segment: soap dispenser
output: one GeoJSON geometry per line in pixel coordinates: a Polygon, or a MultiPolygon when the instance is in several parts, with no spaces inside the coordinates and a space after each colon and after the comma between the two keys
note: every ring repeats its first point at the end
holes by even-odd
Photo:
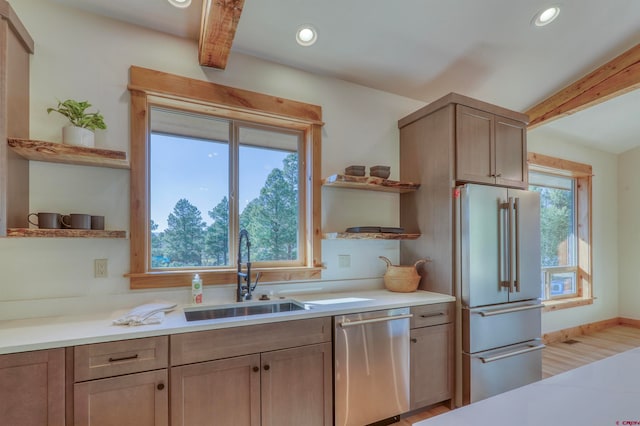
{"type": "Polygon", "coordinates": [[[195,304],[200,304],[203,302],[203,298],[202,281],[198,274],[195,274],[195,275],[192,281],[192,303],[195,304]]]}

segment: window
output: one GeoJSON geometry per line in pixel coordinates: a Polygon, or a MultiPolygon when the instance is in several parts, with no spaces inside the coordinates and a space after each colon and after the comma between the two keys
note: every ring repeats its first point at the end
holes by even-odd
{"type": "Polygon", "coordinates": [[[537,154],[529,153],[529,189],[540,193],[541,253],[541,297],[548,309],[581,305],[592,302],[591,256],[591,166],[537,154]]]}
{"type": "Polygon", "coordinates": [[[131,139],[131,271],[129,275],[132,288],[188,286],[195,271],[200,274],[205,284],[236,283],[238,236],[240,229],[247,229],[251,239],[252,271],[261,272],[261,281],[280,281],[318,278],[320,269],[319,213],[320,209],[319,177],[321,112],[319,107],[143,69],[132,66],[130,76],[132,130],[131,139]]]}

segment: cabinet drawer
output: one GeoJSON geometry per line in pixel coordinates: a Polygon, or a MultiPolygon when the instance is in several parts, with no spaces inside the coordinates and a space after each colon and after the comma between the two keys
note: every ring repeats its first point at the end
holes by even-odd
{"type": "Polygon", "coordinates": [[[451,301],[450,303],[441,303],[428,305],[424,305],[411,307],[410,311],[413,315],[410,326],[412,328],[416,328],[449,323],[453,321],[454,309],[454,305],[451,301]]]}
{"type": "Polygon", "coordinates": [[[331,317],[319,318],[253,325],[172,335],[171,340],[171,365],[180,365],[250,354],[331,341],[331,317]]]}
{"type": "Polygon", "coordinates": [[[77,346],[74,349],[74,381],[77,382],[150,370],[168,367],[168,336],[155,337],[77,346]]]}

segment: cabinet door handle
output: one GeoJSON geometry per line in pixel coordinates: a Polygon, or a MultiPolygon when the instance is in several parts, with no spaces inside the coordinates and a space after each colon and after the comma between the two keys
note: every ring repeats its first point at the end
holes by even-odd
{"type": "Polygon", "coordinates": [[[498,173],[493,176],[495,177],[500,177],[503,175],[500,173],[498,173]]]}
{"type": "Polygon", "coordinates": [[[157,386],[158,391],[159,390],[163,390],[165,386],[163,383],[159,383],[157,386]]]}
{"type": "Polygon", "coordinates": [[[254,372],[258,372],[259,371],[259,367],[258,366],[254,366],[253,369],[254,372]]]}
{"type": "Polygon", "coordinates": [[[271,368],[270,367],[267,363],[265,366],[264,364],[264,370],[267,371],[271,368]]]}
{"type": "Polygon", "coordinates": [[[413,343],[417,343],[417,338],[412,338],[409,340],[413,343]]]}
{"type": "Polygon", "coordinates": [[[138,354],[136,354],[134,355],[121,357],[115,358],[111,357],[107,360],[110,362],[115,362],[129,360],[137,359],[138,358],[138,354]]]}

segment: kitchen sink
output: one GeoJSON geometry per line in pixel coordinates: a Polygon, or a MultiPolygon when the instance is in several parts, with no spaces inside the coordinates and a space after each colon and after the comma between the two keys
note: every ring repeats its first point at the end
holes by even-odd
{"type": "Polygon", "coordinates": [[[246,316],[264,314],[274,314],[308,309],[305,305],[294,300],[288,299],[280,300],[264,302],[243,302],[231,305],[185,308],[184,312],[187,321],[194,321],[216,319],[246,316]]]}

